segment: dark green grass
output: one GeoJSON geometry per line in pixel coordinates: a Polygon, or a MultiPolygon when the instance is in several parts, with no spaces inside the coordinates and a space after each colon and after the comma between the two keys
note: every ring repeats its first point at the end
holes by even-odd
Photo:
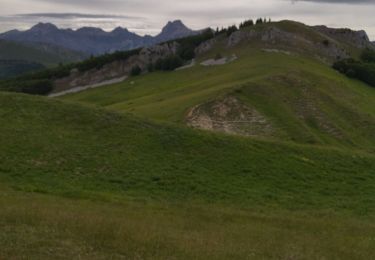
{"type": "Polygon", "coordinates": [[[199,201],[239,205],[246,207],[273,207],[285,209],[308,209],[340,211],[363,215],[372,214],[374,210],[375,162],[373,155],[343,149],[303,146],[212,134],[170,126],[149,123],[131,116],[124,116],[100,110],[84,108],[76,105],[19,95],[1,94],[1,122],[0,179],[19,190],[58,194],[68,196],[116,200],[124,197],[143,198],[172,201],[199,201]]]}

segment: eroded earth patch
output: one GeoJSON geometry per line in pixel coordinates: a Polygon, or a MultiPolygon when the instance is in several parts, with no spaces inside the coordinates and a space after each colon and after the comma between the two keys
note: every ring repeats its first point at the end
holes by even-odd
{"type": "Polygon", "coordinates": [[[247,136],[268,136],[273,134],[273,128],[271,124],[263,115],[253,108],[244,104],[235,97],[231,96],[226,97],[198,105],[190,109],[186,117],[186,124],[194,128],[228,133],[247,136]]]}

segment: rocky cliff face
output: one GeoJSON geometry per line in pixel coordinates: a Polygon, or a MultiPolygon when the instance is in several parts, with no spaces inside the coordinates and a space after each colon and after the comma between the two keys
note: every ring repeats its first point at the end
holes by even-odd
{"type": "Polygon", "coordinates": [[[138,66],[140,67],[142,71],[147,71],[148,65],[154,63],[161,58],[176,54],[178,45],[175,41],[171,43],[167,43],[150,47],[146,47],[141,50],[139,55],[135,55],[123,61],[117,61],[107,64],[100,69],[94,69],[84,72],[80,72],[76,69],[73,69],[68,77],[56,80],[54,83],[55,87],[53,93],[56,93],[78,87],[96,84],[105,81],[122,77],[129,76],[133,67],[138,66]]]}
{"type": "MultiPolygon", "coordinates": [[[[324,61],[329,62],[336,61],[334,60],[351,57],[347,50],[328,37],[316,33],[315,35],[307,36],[298,32],[286,31],[272,25],[261,30],[255,29],[242,30],[232,33],[227,40],[227,48],[231,48],[241,43],[257,44],[265,48],[289,51],[296,53],[309,53],[324,61]]],[[[210,50],[215,45],[216,39],[213,39],[200,45],[196,50],[196,54],[201,54],[210,50]]],[[[366,38],[362,34],[360,39],[364,38],[362,43],[358,38],[358,45],[362,47],[367,45],[365,44],[366,38]]]]}
{"type": "Polygon", "coordinates": [[[217,41],[217,39],[215,38],[209,40],[204,42],[198,46],[195,50],[195,54],[198,55],[202,54],[209,51],[210,50],[211,50],[214,45],[217,41]]]}
{"type": "Polygon", "coordinates": [[[228,40],[228,48],[236,45],[243,41],[255,41],[262,42],[263,47],[278,48],[289,50],[296,52],[310,53],[323,59],[327,59],[330,61],[343,58],[349,58],[349,53],[345,49],[332,42],[322,40],[318,41],[312,38],[304,37],[300,34],[285,31],[273,26],[261,31],[252,30],[248,31],[237,31],[230,36],[228,40]]]}
{"type": "Polygon", "coordinates": [[[362,30],[358,31],[356,31],[349,29],[339,29],[329,28],[325,26],[315,26],[314,29],[321,33],[322,33],[339,41],[344,42],[348,44],[358,48],[362,48],[373,47],[366,32],[362,30]]]}

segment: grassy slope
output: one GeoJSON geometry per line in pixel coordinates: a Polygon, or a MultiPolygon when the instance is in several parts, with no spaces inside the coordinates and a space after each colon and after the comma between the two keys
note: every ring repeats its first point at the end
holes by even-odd
{"type": "Polygon", "coordinates": [[[130,79],[122,83],[102,88],[95,89],[63,97],[63,99],[97,105],[121,112],[128,112],[141,116],[158,120],[181,123],[184,119],[188,109],[196,105],[229,93],[234,94],[247,103],[254,107],[269,119],[279,131],[279,136],[283,139],[293,140],[302,143],[311,143],[337,145],[352,145],[363,148],[370,149],[374,148],[375,118],[375,91],[360,82],[347,79],[325,65],[302,56],[289,56],[284,54],[266,53],[250,47],[245,47],[232,50],[228,50],[228,54],[234,52],[239,56],[239,60],[223,66],[206,68],[199,65],[187,70],[175,72],[161,73],[154,73],[130,79]],[[321,125],[328,125],[338,133],[333,134],[321,125]]]}
{"type": "Polygon", "coordinates": [[[77,61],[83,58],[82,54],[67,50],[58,47],[52,46],[38,46],[26,45],[10,41],[0,40],[0,59],[7,60],[21,60],[34,62],[42,64],[46,66],[51,66],[56,65],[60,63],[64,63],[77,61]]]}
{"type": "Polygon", "coordinates": [[[0,94],[0,147],[0,175],[2,195],[0,199],[1,257],[17,256],[21,258],[26,256],[39,257],[78,255],[88,259],[127,256],[133,258],[163,258],[170,256],[181,258],[244,258],[249,256],[279,258],[296,257],[367,258],[373,255],[375,229],[371,223],[375,212],[373,191],[375,187],[375,157],[370,154],[339,149],[287,144],[213,134],[147,122],[128,115],[123,115],[42,98],[11,94],[0,94]],[[83,198],[94,200],[92,202],[77,200],[83,198]]]}
{"type": "Polygon", "coordinates": [[[72,104],[68,106],[54,100],[46,101],[41,99],[1,94],[1,157],[2,165],[0,169],[3,181],[12,183],[19,189],[75,196],[88,196],[100,194],[105,198],[116,200],[116,196],[154,197],[159,199],[176,200],[197,200],[218,202],[242,205],[260,205],[265,204],[285,208],[349,210],[356,213],[372,211],[372,199],[374,164],[373,155],[352,151],[310,147],[210,134],[187,129],[148,123],[129,117],[94,109],[86,109],[72,104]]]}

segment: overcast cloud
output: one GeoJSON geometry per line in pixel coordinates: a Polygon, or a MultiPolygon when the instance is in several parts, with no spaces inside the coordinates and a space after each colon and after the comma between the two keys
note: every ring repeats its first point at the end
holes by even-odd
{"type": "Polygon", "coordinates": [[[12,29],[27,29],[38,22],[51,22],[62,28],[71,28],[75,29],[84,26],[93,26],[100,27],[106,30],[110,30],[118,26],[126,27],[130,30],[142,34],[156,34],[168,20],[182,19],[186,25],[194,29],[199,29],[209,26],[213,27],[220,26],[225,26],[236,23],[248,18],[269,17],[275,20],[287,19],[296,20],[312,25],[323,24],[333,27],[349,27],[355,29],[365,29],[371,38],[375,41],[375,21],[373,17],[375,10],[375,0],[247,0],[145,0],[0,0],[0,31],[6,31],[12,29]]]}

